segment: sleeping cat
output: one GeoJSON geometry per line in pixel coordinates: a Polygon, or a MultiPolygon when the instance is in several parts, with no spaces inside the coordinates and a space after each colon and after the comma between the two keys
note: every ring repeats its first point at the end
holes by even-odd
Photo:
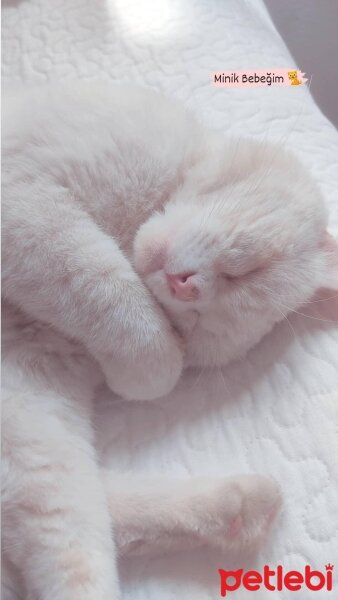
{"type": "Polygon", "coordinates": [[[337,285],[337,246],[326,232],[326,214],[317,187],[300,164],[280,148],[244,140],[234,143],[205,130],[182,107],[152,92],[136,88],[76,82],[12,94],[5,98],[3,142],[3,387],[3,543],[7,576],[3,597],[11,599],[14,582],[28,600],[104,600],[120,598],[115,555],[150,553],[210,544],[234,553],[259,548],[278,510],[281,500],[278,485],[267,477],[248,475],[224,479],[204,478],[189,480],[127,478],[100,468],[95,454],[91,421],[94,391],[104,378],[113,391],[130,400],[150,400],[164,395],[174,388],[185,366],[218,367],[242,356],[288,313],[309,299],[318,288],[337,285]]]}

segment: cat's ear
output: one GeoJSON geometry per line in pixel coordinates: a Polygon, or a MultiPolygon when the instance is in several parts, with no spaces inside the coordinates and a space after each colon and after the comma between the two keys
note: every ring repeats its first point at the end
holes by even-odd
{"type": "Polygon", "coordinates": [[[320,245],[322,251],[324,252],[326,265],[322,280],[321,287],[333,290],[338,291],[338,242],[332,235],[327,232],[325,232],[320,245]]]}

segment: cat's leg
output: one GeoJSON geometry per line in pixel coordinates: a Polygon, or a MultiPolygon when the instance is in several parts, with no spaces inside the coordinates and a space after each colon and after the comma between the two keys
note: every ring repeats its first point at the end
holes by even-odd
{"type": "MultiPolygon", "coordinates": [[[[24,600],[118,600],[120,596],[115,560],[115,551],[111,530],[111,522],[105,493],[96,463],[94,451],[89,440],[90,432],[86,416],[75,411],[71,400],[56,395],[28,392],[21,394],[7,394],[4,400],[3,413],[2,515],[3,533],[3,549],[6,557],[13,567],[20,571],[25,589],[24,600]]],[[[12,591],[9,584],[8,595],[12,591]]]]}
{"type": "Polygon", "coordinates": [[[164,478],[144,479],[114,476],[109,470],[103,470],[102,476],[106,490],[113,522],[115,541],[120,555],[137,555],[170,551],[205,545],[209,545],[233,552],[251,552],[258,549],[264,540],[281,504],[281,497],[278,485],[272,479],[257,475],[238,476],[230,478],[194,478],[187,480],[168,480],[164,478]]]}
{"type": "Polygon", "coordinates": [[[104,233],[70,195],[68,190],[50,187],[36,192],[34,201],[12,199],[11,203],[7,197],[3,211],[3,280],[2,289],[4,296],[31,316],[49,323],[64,333],[84,343],[101,365],[109,385],[116,393],[130,399],[151,399],[159,397],[170,391],[177,382],[182,370],[182,353],[181,342],[173,331],[167,318],[138,276],[114,239],[104,233]]]}

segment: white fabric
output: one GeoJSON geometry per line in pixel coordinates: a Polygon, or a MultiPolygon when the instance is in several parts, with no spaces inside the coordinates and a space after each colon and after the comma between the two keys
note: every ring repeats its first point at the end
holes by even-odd
{"type": "MultiPolygon", "coordinates": [[[[337,458],[338,344],[338,325],[327,321],[338,320],[337,300],[315,303],[309,310],[312,318],[295,314],[273,331],[245,360],[219,373],[187,373],[178,389],[168,398],[153,404],[136,404],[113,400],[109,394],[103,394],[98,417],[99,442],[105,463],[117,469],[146,473],[164,472],[186,476],[204,473],[217,475],[251,471],[271,473],[281,482],[285,496],[284,511],[267,545],[256,559],[236,561],[239,567],[283,564],[286,569],[298,569],[306,563],[322,571],[327,562],[334,563],[338,550],[337,458]]],[[[213,88],[210,81],[211,70],[294,67],[294,63],[269,18],[261,0],[63,0],[6,0],[3,4],[3,62],[4,84],[23,80],[37,82],[78,77],[132,81],[152,86],[181,99],[211,126],[227,134],[239,134],[275,140],[293,149],[308,167],[320,185],[330,210],[331,231],[338,237],[338,133],[321,113],[304,87],[223,90],[213,88]]],[[[120,567],[125,600],[204,600],[219,598],[217,569],[232,564],[218,552],[206,550],[184,555],[125,561],[120,567]]],[[[286,600],[306,596],[309,592],[261,592],[256,596],[286,600]]],[[[257,597],[243,590],[228,596],[237,599],[257,597]]],[[[327,591],[316,592],[316,600],[327,598],[327,591]]]]}

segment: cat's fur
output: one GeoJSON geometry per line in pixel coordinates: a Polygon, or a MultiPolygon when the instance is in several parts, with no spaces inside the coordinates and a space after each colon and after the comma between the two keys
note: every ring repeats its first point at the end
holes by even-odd
{"type": "Polygon", "coordinates": [[[184,365],[217,366],[245,354],[275,323],[337,277],[335,245],[325,233],[326,215],[317,188],[296,160],[277,148],[244,141],[234,145],[204,130],[182,108],[147,90],[78,83],[40,89],[7,97],[4,110],[3,223],[3,267],[4,323],[3,494],[4,550],[9,576],[21,582],[28,600],[106,600],[119,597],[115,554],[154,552],[209,543],[233,551],[256,547],[261,543],[281,501],[277,484],[265,477],[255,476],[187,481],[138,481],[122,478],[100,468],[94,451],[91,418],[93,394],[103,375],[113,391],[133,400],[154,399],[173,389],[184,365]]]}

